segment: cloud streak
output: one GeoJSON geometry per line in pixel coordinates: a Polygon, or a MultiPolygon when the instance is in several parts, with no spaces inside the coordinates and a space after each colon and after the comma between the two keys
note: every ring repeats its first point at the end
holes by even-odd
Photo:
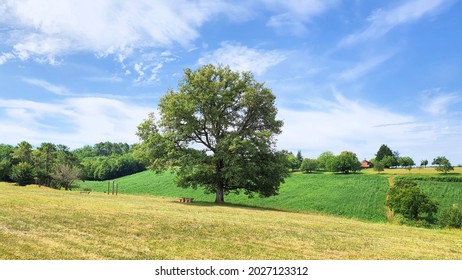
{"type": "Polygon", "coordinates": [[[423,111],[428,113],[434,116],[443,115],[447,113],[449,107],[455,104],[462,102],[462,99],[459,94],[455,93],[447,93],[443,92],[439,89],[433,89],[422,92],[421,97],[421,107],[420,107],[423,111]]]}
{"type": "Polygon", "coordinates": [[[339,44],[340,47],[345,47],[357,44],[366,41],[377,39],[385,35],[398,26],[416,21],[436,11],[449,1],[445,0],[434,0],[430,1],[426,0],[412,0],[388,10],[377,9],[368,19],[369,23],[363,30],[349,35],[342,39],[339,44]]]}
{"type": "Polygon", "coordinates": [[[71,92],[66,88],[62,86],[58,86],[43,80],[38,79],[24,78],[23,81],[29,84],[40,87],[48,91],[57,95],[66,96],[72,95],[71,94],[71,92]]]}
{"type": "Polygon", "coordinates": [[[198,60],[198,64],[202,65],[210,63],[213,64],[223,64],[228,65],[233,69],[237,71],[250,71],[260,76],[270,68],[278,64],[286,59],[286,55],[280,51],[272,50],[266,50],[248,47],[238,43],[228,42],[223,42],[219,48],[212,52],[206,53],[203,57],[198,60]]]}
{"type": "Polygon", "coordinates": [[[346,81],[353,81],[365,75],[372,70],[385,62],[392,57],[392,54],[388,54],[386,55],[381,55],[374,57],[368,59],[359,63],[352,67],[346,70],[345,70],[339,74],[339,78],[346,81]]]}
{"type": "Polygon", "coordinates": [[[282,32],[286,32],[288,31],[296,35],[304,33],[306,30],[306,23],[310,21],[315,16],[317,16],[325,12],[329,9],[337,5],[338,1],[336,0],[321,0],[307,1],[287,0],[285,1],[272,0],[268,1],[261,1],[270,9],[278,14],[271,16],[267,23],[267,26],[282,32]]]}

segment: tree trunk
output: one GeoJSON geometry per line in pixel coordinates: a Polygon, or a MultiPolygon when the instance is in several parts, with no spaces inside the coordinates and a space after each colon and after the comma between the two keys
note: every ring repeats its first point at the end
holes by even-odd
{"type": "Polygon", "coordinates": [[[224,166],[223,160],[221,159],[217,161],[215,167],[215,171],[217,175],[220,179],[215,188],[216,192],[216,196],[215,203],[218,204],[223,204],[224,202],[224,183],[220,175],[224,166]]]}
{"type": "Polygon", "coordinates": [[[221,186],[217,187],[216,188],[216,196],[215,203],[218,204],[223,204],[224,202],[224,188],[221,186]]]}

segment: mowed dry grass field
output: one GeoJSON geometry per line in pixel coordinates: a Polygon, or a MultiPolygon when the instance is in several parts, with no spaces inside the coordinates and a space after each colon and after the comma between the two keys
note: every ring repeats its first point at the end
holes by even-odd
{"type": "Polygon", "coordinates": [[[180,204],[175,199],[138,195],[124,195],[114,196],[101,193],[82,194],[78,191],[58,191],[34,186],[20,187],[0,182],[0,259],[45,259],[49,260],[64,259],[231,259],[320,259],[324,260],[347,259],[462,259],[462,230],[443,230],[414,228],[382,223],[373,223],[322,215],[295,213],[226,205],[220,206],[204,203],[180,204]]]}
{"type": "MultiPolygon", "coordinates": [[[[393,175],[409,175],[407,174],[414,175],[439,175],[443,176],[444,174],[441,172],[436,171],[435,167],[427,167],[425,168],[415,167],[410,170],[403,168],[397,168],[385,169],[384,171],[380,172],[373,170],[373,168],[367,169],[362,170],[363,173],[368,174],[372,174],[393,175]]],[[[454,167],[454,170],[444,175],[454,176],[458,176],[462,175],[462,167],[454,167]]]]}

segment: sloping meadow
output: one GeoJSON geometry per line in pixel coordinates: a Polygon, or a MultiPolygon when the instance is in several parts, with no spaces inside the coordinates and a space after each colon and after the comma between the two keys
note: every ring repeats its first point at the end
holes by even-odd
{"type": "MultiPolygon", "coordinates": [[[[315,212],[377,222],[387,222],[384,206],[388,185],[386,176],[354,174],[345,175],[341,174],[291,174],[280,187],[279,195],[267,198],[255,197],[250,199],[242,194],[230,194],[225,197],[225,201],[232,204],[260,207],[271,209],[295,212],[315,212]]],[[[191,197],[196,202],[214,202],[214,194],[204,194],[203,190],[182,189],[175,186],[175,175],[168,172],[157,174],[151,171],[146,171],[115,180],[114,188],[118,188],[118,192],[124,194],[146,194],[164,197],[191,197]]],[[[103,181],[103,182],[88,181],[79,183],[82,188],[90,188],[96,191],[112,193],[112,182],[103,181]]]]}

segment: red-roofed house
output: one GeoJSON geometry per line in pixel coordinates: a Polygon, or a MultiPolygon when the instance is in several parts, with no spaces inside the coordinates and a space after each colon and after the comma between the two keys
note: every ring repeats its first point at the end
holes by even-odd
{"type": "Polygon", "coordinates": [[[371,162],[366,160],[365,158],[361,163],[361,168],[372,168],[374,166],[371,162]]]}

